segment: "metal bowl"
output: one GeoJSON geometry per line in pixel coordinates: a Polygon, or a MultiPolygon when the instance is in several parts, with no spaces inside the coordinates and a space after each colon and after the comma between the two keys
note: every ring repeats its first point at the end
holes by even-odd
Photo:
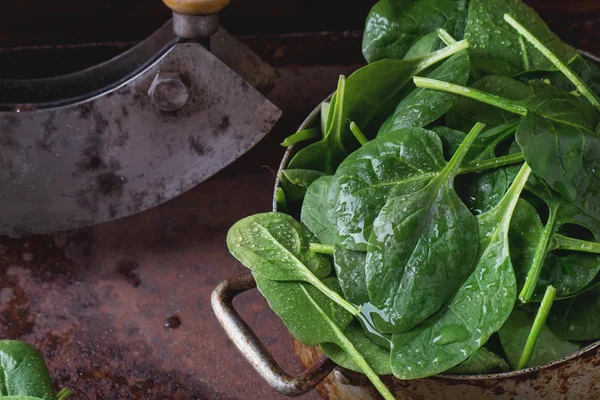
{"type": "MultiPolygon", "coordinates": [[[[414,380],[400,380],[392,376],[383,376],[382,380],[397,398],[434,400],[495,399],[600,399],[600,340],[568,356],[544,365],[506,373],[475,375],[454,375],[442,374],[432,377],[414,380]]],[[[222,282],[214,291],[211,299],[214,312],[228,335],[244,356],[267,383],[280,393],[290,396],[298,396],[314,388],[326,399],[358,400],[379,399],[378,393],[365,376],[338,366],[321,352],[318,346],[306,346],[293,338],[294,349],[299,359],[307,370],[295,378],[284,373],[265,347],[233,308],[232,301],[235,296],[256,286],[251,273],[222,282]]],[[[287,149],[279,168],[274,190],[280,187],[280,177],[295,150],[293,146],[287,149]]],[[[321,106],[319,104],[300,126],[299,131],[312,127],[320,115],[321,106]]],[[[600,59],[584,52],[585,57],[599,63],[600,59]]],[[[277,201],[273,197],[273,210],[277,212],[277,201]]]]}

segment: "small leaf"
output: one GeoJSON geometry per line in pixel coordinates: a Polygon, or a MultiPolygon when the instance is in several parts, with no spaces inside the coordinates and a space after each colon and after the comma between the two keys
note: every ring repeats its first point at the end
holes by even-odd
{"type": "Polygon", "coordinates": [[[325,175],[321,172],[312,170],[298,169],[287,169],[282,171],[281,178],[281,185],[285,192],[286,196],[288,202],[295,202],[300,201],[304,198],[307,189],[312,182],[325,175]]]}
{"type": "Polygon", "coordinates": [[[566,340],[583,341],[600,339],[600,287],[596,287],[576,297],[556,303],[552,309],[548,320],[548,324],[554,333],[558,336],[566,340]]]}

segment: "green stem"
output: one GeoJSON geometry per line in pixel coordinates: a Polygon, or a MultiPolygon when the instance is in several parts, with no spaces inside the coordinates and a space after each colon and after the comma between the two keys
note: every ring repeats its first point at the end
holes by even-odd
{"type": "Polygon", "coordinates": [[[470,131],[465,138],[444,169],[439,179],[440,182],[445,181],[448,177],[452,177],[456,175],[459,171],[462,163],[468,151],[473,143],[477,138],[480,133],[482,132],[486,125],[482,123],[477,122],[470,131]]]}
{"type": "Polygon", "coordinates": [[[564,236],[559,234],[553,234],[553,242],[551,246],[551,250],[568,250],[581,252],[592,253],[600,254],[600,243],[581,240],[564,236]]]}
{"type": "Polygon", "coordinates": [[[350,122],[350,129],[353,134],[360,144],[362,146],[369,142],[369,141],[362,132],[355,122],[351,121],[353,122],[350,122]]]}
{"type": "Polygon", "coordinates": [[[59,400],[64,400],[71,396],[72,395],[72,391],[68,388],[64,388],[56,395],[56,399],[59,400]]]}
{"type": "Polygon", "coordinates": [[[431,53],[425,56],[420,60],[415,69],[420,72],[424,70],[430,66],[446,58],[447,58],[460,51],[468,48],[471,44],[466,40],[462,40],[446,47],[431,53]]]}
{"type": "Polygon", "coordinates": [[[573,83],[579,92],[587,98],[589,102],[599,110],[600,110],[600,100],[581,78],[578,76],[550,50],[543,44],[528,30],[523,26],[509,14],[504,14],[504,20],[516,30],[539,51],[558,69],[573,83]]]}
{"type": "MultiPolygon", "coordinates": [[[[336,339],[334,343],[346,352],[368,378],[383,397],[386,400],[396,400],[393,395],[381,380],[354,345],[347,337],[339,326],[334,323],[330,318],[326,318],[327,321],[330,327],[335,333],[336,339]]],[[[324,314],[326,314],[318,303],[316,303],[312,297],[305,291],[311,303],[324,314]]]]}
{"type": "Polygon", "coordinates": [[[553,233],[556,219],[556,212],[551,210],[547,223],[542,233],[532,261],[532,263],[527,275],[525,283],[519,295],[520,302],[527,303],[532,298],[547,254],[553,233]]]}
{"type": "Polygon", "coordinates": [[[334,251],[334,247],[330,245],[321,244],[317,243],[310,243],[309,246],[309,250],[312,252],[322,254],[332,255],[334,251]]]}
{"type": "Polygon", "coordinates": [[[344,349],[361,370],[368,378],[381,395],[385,400],[395,400],[394,396],[387,387],[381,380],[379,376],[375,373],[371,367],[360,353],[348,339],[344,335],[344,340],[345,344],[344,349]]]}
{"type": "Polygon", "coordinates": [[[287,137],[281,144],[281,146],[288,147],[296,144],[303,141],[309,140],[315,138],[319,136],[319,128],[310,128],[295,133],[287,137]]]}
{"type": "Polygon", "coordinates": [[[510,100],[475,89],[429,78],[417,77],[413,77],[414,82],[417,87],[426,88],[440,91],[459,95],[479,101],[483,103],[491,105],[519,115],[525,116],[528,112],[527,108],[521,106],[510,100]]]}
{"type": "Polygon", "coordinates": [[[336,303],[349,312],[354,316],[358,316],[361,311],[348,302],[341,296],[336,292],[328,287],[326,285],[313,275],[311,274],[309,277],[309,282],[336,303]]]}
{"type": "Polygon", "coordinates": [[[523,369],[528,363],[532,355],[535,346],[542,328],[547,318],[556,295],[556,289],[552,286],[548,286],[536,316],[524,349],[517,367],[517,370],[523,369]]]}
{"type": "Polygon", "coordinates": [[[476,173],[491,169],[494,169],[523,162],[525,161],[524,157],[522,153],[516,153],[482,161],[469,165],[470,164],[465,165],[459,170],[459,174],[476,173]]]}
{"type": "Polygon", "coordinates": [[[438,37],[448,46],[449,46],[458,42],[445,30],[441,28],[440,27],[437,31],[437,33],[438,37]]]}

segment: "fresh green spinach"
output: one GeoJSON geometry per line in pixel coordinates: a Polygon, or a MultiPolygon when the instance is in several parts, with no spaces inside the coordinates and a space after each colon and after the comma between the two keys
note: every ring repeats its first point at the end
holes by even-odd
{"type": "MultiPolygon", "coordinates": [[[[355,346],[349,337],[344,334],[345,329],[352,319],[352,315],[314,287],[303,282],[291,281],[273,281],[266,278],[254,270],[254,275],[259,289],[268,301],[271,308],[282,320],[291,333],[301,342],[309,346],[327,343],[331,343],[337,346],[346,353],[348,357],[371,381],[386,400],[393,400],[394,396],[389,391],[360,352],[355,346]]],[[[339,286],[335,278],[329,278],[322,283],[335,292],[339,292],[339,286]]]]}
{"type": "MultiPolygon", "coordinates": [[[[378,135],[394,130],[406,127],[424,127],[441,117],[454,106],[457,96],[446,94],[441,94],[420,88],[416,88],[399,103],[391,117],[387,119],[380,129],[378,135]]],[[[467,51],[461,51],[445,61],[437,68],[428,75],[428,77],[458,84],[465,84],[470,74],[470,64],[467,51]]]]}
{"type": "MultiPolygon", "coordinates": [[[[372,317],[378,330],[383,333],[393,333],[406,332],[437,311],[457,289],[470,272],[477,253],[477,221],[454,191],[454,179],[469,149],[485,126],[478,124],[472,129],[448,164],[422,188],[418,190],[395,187],[394,196],[390,197],[373,222],[373,229],[370,236],[366,264],[366,276],[370,302],[378,311],[372,317]]],[[[441,146],[437,146],[441,157],[441,146]]]]}
{"type": "Polygon", "coordinates": [[[338,304],[354,315],[358,315],[358,310],[341,297],[337,292],[331,290],[322,283],[320,279],[329,275],[332,270],[331,260],[326,256],[309,251],[310,243],[315,241],[314,237],[303,225],[287,214],[277,213],[264,213],[247,217],[237,222],[229,231],[227,237],[227,243],[230,253],[249,269],[264,276],[268,279],[275,281],[302,281],[313,285],[338,304]]]}
{"type": "Polygon", "coordinates": [[[347,121],[354,121],[361,130],[370,138],[374,137],[381,124],[386,120],[396,107],[403,96],[402,90],[414,75],[468,47],[469,42],[461,41],[419,58],[408,60],[382,60],[368,65],[351,74],[347,79],[341,78],[327,118],[327,131],[323,139],[299,151],[292,159],[288,167],[292,169],[311,169],[333,175],[341,162],[352,152],[360,146],[351,131],[347,121]]]}
{"type": "Polygon", "coordinates": [[[65,399],[70,395],[70,391],[66,389],[60,392],[59,396],[55,395],[49,371],[43,358],[39,351],[29,344],[20,341],[12,340],[2,340],[0,343],[0,398],[32,398],[46,400],[61,400],[65,399]]]}
{"type": "MultiPolygon", "coordinates": [[[[366,60],[370,63],[383,59],[403,59],[412,46],[423,36],[443,27],[458,14],[466,10],[466,0],[382,0],[374,5],[367,18],[362,48],[366,60]]],[[[460,25],[460,21],[453,20],[449,25],[460,25]]]]}
{"type": "Polygon", "coordinates": [[[472,53],[474,65],[478,68],[497,75],[512,76],[525,71],[546,70],[554,70],[554,65],[533,46],[528,42],[504,20],[503,16],[507,13],[518,16],[521,21],[525,22],[533,34],[564,62],[568,62],[576,53],[575,49],[561,41],[548,27],[544,21],[537,15],[533,9],[521,1],[507,0],[470,0],[469,5],[469,11],[465,34],[465,38],[472,42],[472,53]]]}
{"type": "Polygon", "coordinates": [[[402,379],[411,379],[429,376],[448,370],[464,361],[487,341],[493,333],[499,330],[511,313],[516,300],[516,281],[509,254],[508,234],[511,218],[522,190],[532,170],[525,164],[522,168],[502,201],[492,210],[478,216],[479,247],[477,260],[471,274],[445,306],[440,309],[438,313],[413,330],[392,336],[392,347],[391,362],[394,375],[402,379]]]}

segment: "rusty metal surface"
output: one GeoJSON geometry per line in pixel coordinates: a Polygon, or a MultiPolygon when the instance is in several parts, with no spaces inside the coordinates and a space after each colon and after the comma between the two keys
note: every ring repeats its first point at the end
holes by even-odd
{"type": "MultiPolygon", "coordinates": [[[[74,389],[74,399],[278,399],[282,398],[257,376],[223,332],[210,307],[210,294],[219,282],[247,271],[228,254],[225,244],[226,230],[237,220],[253,213],[270,210],[273,179],[284,150],[279,144],[334,87],[340,73],[347,74],[359,66],[322,66],[280,68],[281,80],[271,93],[270,100],[284,110],[284,116],[269,135],[252,151],[198,187],[167,203],[132,217],[55,236],[39,235],[18,239],[0,238],[0,337],[24,340],[39,348],[46,358],[57,388],[67,386],[74,389]]],[[[253,291],[237,296],[235,306],[287,373],[297,374],[302,371],[296,360],[288,333],[257,292],[253,291]]],[[[317,399],[313,391],[301,398],[317,399]]]]}
{"type": "Polygon", "coordinates": [[[281,114],[280,110],[198,43],[176,44],[150,67],[118,88],[85,102],[46,110],[19,112],[0,112],[0,165],[4,166],[0,174],[0,206],[3,212],[0,228],[2,234],[17,235],[62,231],[131,215],[164,202],[192,188],[229,164],[251,148],[268,133],[281,114]],[[179,74],[189,87],[189,98],[182,109],[171,113],[157,110],[148,95],[148,90],[159,71],[179,74]]]}
{"type": "Polygon", "coordinates": [[[230,278],[218,285],[212,293],[211,302],[214,313],[227,335],[236,346],[240,352],[253,367],[260,376],[274,389],[287,396],[300,396],[312,390],[328,375],[332,372],[336,365],[332,360],[324,355],[299,376],[292,376],[284,372],[271,355],[269,351],[236,311],[233,305],[233,301],[236,296],[249,290],[256,288],[256,281],[250,272],[240,276],[230,278]]]}

